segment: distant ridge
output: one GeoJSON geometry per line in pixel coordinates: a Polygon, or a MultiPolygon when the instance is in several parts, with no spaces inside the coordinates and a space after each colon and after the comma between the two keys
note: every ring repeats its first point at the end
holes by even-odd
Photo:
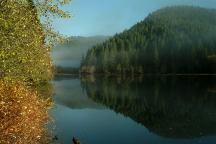
{"type": "Polygon", "coordinates": [[[73,37],[69,37],[68,39],[65,43],[57,45],[54,49],[53,53],[52,54],[53,60],[55,64],[56,65],[62,67],[69,67],[78,68],[80,65],[82,57],[83,56],[85,55],[88,49],[95,45],[103,42],[109,38],[108,36],[91,36],[87,37],[81,36],[71,36],[73,37]]]}

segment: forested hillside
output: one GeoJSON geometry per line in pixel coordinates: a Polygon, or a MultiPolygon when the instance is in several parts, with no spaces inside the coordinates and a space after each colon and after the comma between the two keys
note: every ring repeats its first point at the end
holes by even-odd
{"type": "Polygon", "coordinates": [[[155,73],[159,74],[176,73],[216,73],[216,10],[185,6],[177,6],[175,7],[168,7],[157,11],[149,15],[145,20],[140,22],[134,26],[132,28],[114,36],[102,44],[95,46],[87,52],[86,56],[82,62],[81,71],[84,73],[97,73],[120,74],[136,74],[149,73],[153,74],[155,73]]]}

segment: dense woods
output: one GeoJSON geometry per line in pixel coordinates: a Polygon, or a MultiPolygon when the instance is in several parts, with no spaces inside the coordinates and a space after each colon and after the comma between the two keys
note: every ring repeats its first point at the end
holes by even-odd
{"type": "Polygon", "coordinates": [[[145,20],[138,23],[130,29],[118,34],[101,44],[95,46],[87,52],[86,56],[82,61],[81,72],[86,73],[96,73],[119,74],[136,74],[149,73],[153,74],[182,73],[216,73],[216,10],[185,6],[177,6],[175,7],[168,7],[154,12],[148,16],[145,20]]]}

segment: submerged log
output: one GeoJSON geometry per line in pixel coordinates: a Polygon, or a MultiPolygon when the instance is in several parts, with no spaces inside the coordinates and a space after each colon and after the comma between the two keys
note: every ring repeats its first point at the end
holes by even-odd
{"type": "Polygon", "coordinates": [[[73,144],[81,144],[79,140],[77,138],[73,137],[72,142],[73,140],[73,144]]]}

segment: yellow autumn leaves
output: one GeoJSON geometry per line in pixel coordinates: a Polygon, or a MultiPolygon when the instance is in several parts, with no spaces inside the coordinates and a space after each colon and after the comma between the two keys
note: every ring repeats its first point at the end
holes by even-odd
{"type": "Polygon", "coordinates": [[[65,4],[71,0],[35,0],[37,1],[29,0],[4,0],[0,2],[0,144],[34,144],[49,143],[49,139],[47,129],[46,129],[49,117],[48,116],[48,108],[50,104],[48,96],[44,93],[53,93],[46,89],[38,92],[44,85],[48,85],[53,76],[53,72],[52,71],[53,67],[50,55],[51,48],[57,40],[55,39],[61,39],[57,32],[53,32],[50,22],[50,14],[64,17],[69,16],[61,10],[57,6],[65,4]],[[41,17],[46,17],[43,22],[41,22],[41,17]]]}
{"type": "Polygon", "coordinates": [[[0,80],[0,144],[25,144],[29,143],[33,144],[40,143],[49,143],[49,137],[45,137],[48,133],[45,125],[48,121],[48,105],[46,100],[39,99],[38,94],[24,87],[19,84],[8,84],[0,80]]]}

